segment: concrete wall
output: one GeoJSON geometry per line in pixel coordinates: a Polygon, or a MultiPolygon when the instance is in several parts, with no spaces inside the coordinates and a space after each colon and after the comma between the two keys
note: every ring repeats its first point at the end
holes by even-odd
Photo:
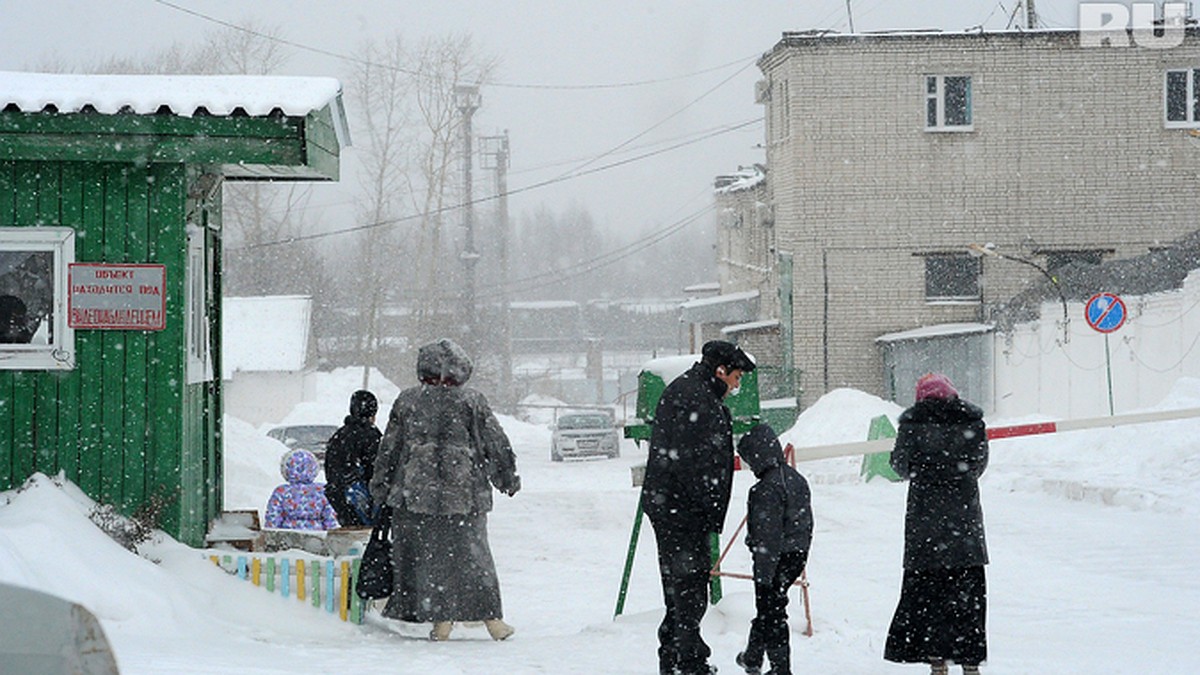
{"type": "Polygon", "coordinates": [[[1060,304],[1043,304],[1040,321],[1016,325],[1010,333],[994,333],[994,414],[1003,418],[1037,414],[1060,418],[1098,417],[1109,414],[1109,373],[1112,381],[1112,411],[1118,414],[1159,404],[1180,377],[1200,378],[1200,274],[1192,273],[1181,290],[1144,296],[1121,296],[1129,315],[1122,327],[1106,336],[1087,326],[1082,303],[1068,303],[1069,320],[1065,343],[1060,304]]]}

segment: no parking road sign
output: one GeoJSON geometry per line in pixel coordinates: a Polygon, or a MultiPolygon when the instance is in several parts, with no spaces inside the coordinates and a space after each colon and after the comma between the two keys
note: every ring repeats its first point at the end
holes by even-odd
{"type": "Polygon", "coordinates": [[[1087,301],[1085,309],[1085,318],[1089,326],[1099,332],[1107,334],[1115,331],[1123,325],[1127,315],[1125,304],[1119,297],[1112,293],[1102,292],[1094,295],[1087,301]]]}

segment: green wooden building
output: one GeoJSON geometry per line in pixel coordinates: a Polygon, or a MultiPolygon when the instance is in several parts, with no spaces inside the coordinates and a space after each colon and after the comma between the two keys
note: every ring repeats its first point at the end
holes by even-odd
{"type": "Polygon", "coordinates": [[[210,522],[222,509],[221,373],[222,188],[225,181],[336,181],[341,147],[349,145],[339,83],[327,78],[221,76],[100,76],[0,73],[0,490],[18,486],[34,473],[63,474],[94,499],[132,514],[145,505],[162,505],[161,527],[187,544],[201,545],[210,522]]]}

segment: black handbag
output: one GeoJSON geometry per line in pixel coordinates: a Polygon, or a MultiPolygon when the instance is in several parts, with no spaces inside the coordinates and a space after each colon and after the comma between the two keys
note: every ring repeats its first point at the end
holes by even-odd
{"type": "Polygon", "coordinates": [[[364,600],[388,598],[393,592],[393,562],[392,545],[390,540],[391,518],[391,509],[385,506],[380,509],[378,517],[364,551],[360,564],[355,593],[364,600]]]}

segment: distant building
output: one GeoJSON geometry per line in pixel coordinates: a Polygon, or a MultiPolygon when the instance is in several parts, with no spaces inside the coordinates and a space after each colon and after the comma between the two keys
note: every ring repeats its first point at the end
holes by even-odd
{"type": "Polygon", "coordinates": [[[311,327],[312,299],[308,296],[259,296],[255,297],[228,297],[223,300],[222,349],[222,378],[225,388],[225,409],[229,414],[256,425],[281,420],[299,403],[310,397],[308,375],[315,370],[313,363],[314,350],[311,327]]]}
{"type": "MultiPolygon", "coordinates": [[[[756,89],[756,99],[765,106],[767,167],[764,181],[744,170],[717,190],[721,229],[720,271],[723,294],[758,291],[758,321],[737,321],[769,334],[769,321],[779,320],[782,358],[794,358],[798,390],[805,406],[830,389],[849,386],[882,395],[911,385],[888,372],[883,350],[902,347],[913,329],[946,324],[987,324],[992,312],[1049,271],[1071,263],[1095,263],[1141,255],[1199,228],[1200,194],[1195,185],[1200,172],[1200,35],[1189,28],[1183,45],[1170,49],[1081,47],[1077,31],[858,34],[850,35],[789,33],[758,61],[764,77],[756,89]],[[1030,263],[968,254],[968,244],[994,243],[995,251],[1030,263]]],[[[959,370],[986,368],[989,364],[959,363],[959,370]]],[[[988,381],[960,374],[963,381],[988,381]]]]}

